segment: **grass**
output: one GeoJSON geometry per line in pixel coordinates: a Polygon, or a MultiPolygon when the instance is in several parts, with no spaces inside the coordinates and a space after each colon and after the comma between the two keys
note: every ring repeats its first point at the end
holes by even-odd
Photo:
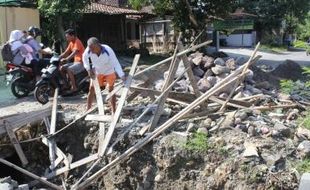
{"type": "Polygon", "coordinates": [[[306,172],[310,172],[310,160],[308,157],[307,159],[300,161],[302,162],[297,163],[297,168],[296,168],[299,173],[302,174],[306,172]]]}
{"type": "Polygon", "coordinates": [[[274,45],[262,44],[259,49],[259,50],[273,53],[282,53],[286,51],[287,51],[287,46],[281,45],[274,45]]]}
{"type": "Polygon", "coordinates": [[[283,93],[290,94],[294,89],[295,85],[294,81],[290,80],[280,80],[280,88],[283,93]]]}
{"type": "Polygon", "coordinates": [[[206,151],[208,148],[208,142],[207,135],[203,133],[194,133],[192,137],[189,138],[187,142],[184,146],[185,149],[191,150],[202,151],[206,151]]]}
{"type": "Polygon", "coordinates": [[[299,126],[303,127],[309,130],[310,130],[310,110],[307,110],[302,118],[301,116],[297,121],[299,126]]]}

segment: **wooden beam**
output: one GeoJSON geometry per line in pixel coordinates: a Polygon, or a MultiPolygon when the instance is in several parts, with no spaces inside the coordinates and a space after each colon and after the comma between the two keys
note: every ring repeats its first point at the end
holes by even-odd
{"type": "MultiPolygon", "coordinates": [[[[222,100],[214,96],[211,96],[209,99],[212,101],[217,103],[220,104],[224,105],[225,104],[225,100],[222,100]]],[[[229,102],[226,103],[226,104],[232,107],[244,109],[245,108],[249,108],[241,105],[240,105],[229,102]]]]}
{"type": "Polygon", "coordinates": [[[0,157],[0,162],[19,171],[20,172],[32,178],[37,180],[46,185],[52,188],[53,189],[62,190],[62,188],[50,182],[49,182],[43,178],[36,175],[16,165],[5,160],[1,158],[0,157]]]}
{"type": "MultiPolygon", "coordinates": [[[[201,94],[201,92],[200,92],[198,87],[197,82],[194,75],[192,70],[190,68],[187,72],[189,80],[193,88],[194,93],[198,98],[201,94]]],[[[184,55],[181,56],[182,62],[183,60],[184,67],[191,67],[191,63],[188,60],[188,58],[185,53],[184,55]]],[[[182,42],[179,42],[179,50],[181,51],[185,50],[184,49],[182,42]]]]}
{"type": "Polygon", "coordinates": [[[9,122],[5,122],[6,130],[11,142],[13,145],[20,159],[23,166],[27,165],[29,163],[23,151],[15,134],[13,130],[10,126],[10,123],[9,122]]]}
{"type": "MultiPolygon", "coordinates": [[[[56,129],[57,111],[57,106],[58,94],[59,90],[60,89],[56,88],[54,94],[53,102],[52,106],[52,110],[50,126],[49,134],[52,135],[55,133],[56,129]]],[[[54,139],[52,138],[50,139],[48,139],[49,154],[50,162],[51,162],[50,169],[53,170],[54,170],[56,166],[55,167],[56,153],[56,143],[54,139]]]]}
{"type": "MultiPolygon", "coordinates": [[[[179,65],[179,59],[177,58],[177,54],[179,47],[180,44],[179,43],[182,36],[182,34],[181,32],[178,38],[176,46],[172,60],[170,66],[168,76],[165,80],[162,90],[163,92],[171,84],[174,79],[175,75],[179,65]]],[[[160,117],[163,111],[164,107],[164,105],[168,96],[170,89],[168,91],[164,93],[164,94],[159,101],[158,104],[157,108],[153,117],[152,118],[150,126],[149,131],[154,129],[158,123],[160,117]]]]}
{"type": "MultiPolygon", "coordinates": [[[[227,86],[239,79],[242,76],[237,74],[240,74],[241,69],[245,67],[242,66],[241,67],[221,81],[215,85],[210,89],[185,108],[167,121],[144,138],[115,159],[107,165],[98,171],[87,179],[76,188],[81,189],[83,189],[87,187],[91,182],[99,177],[104,173],[105,173],[110,169],[118,164],[140,149],[160,134],[171,126],[185,115],[201,104],[205,101],[211,96],[217,93],[227,86]]],[[[247,74],[249,72],[247,72],[243,74],[247,74]]]]}

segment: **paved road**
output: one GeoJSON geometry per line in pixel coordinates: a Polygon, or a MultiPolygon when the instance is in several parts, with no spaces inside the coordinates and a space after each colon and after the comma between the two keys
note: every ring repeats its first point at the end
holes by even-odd
{"type": "MultiPolygon", "coordinates": [[[[306,56],[306,55],[305,51],[290,51],[279,53],[269,53],[260,51],[256,54],[258,55],[262,55],[262,57],[258,62],[258,64],[264,64],[269,65],[273,67],[277,67],[278,65],[282,63],[286,60],[292,60],[296,62],[302,66],[310,66],[310,56],[306,56]]],[[[242,56],[249,57],[253,51],[253,49],[239,48],[221,48],[220,51],[222,51],[226,53],[230,56],[235,58],[236,57],[242,56]]]]}

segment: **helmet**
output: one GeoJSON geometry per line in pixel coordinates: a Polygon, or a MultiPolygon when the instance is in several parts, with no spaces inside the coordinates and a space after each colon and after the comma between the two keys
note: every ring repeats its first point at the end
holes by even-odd
{"type": "Polygon", "coordinates": [[[28,30],[28,33],[33,36],[36,37],[41,35],[41,30],[38,28],[34,26],[30,26],[28,30]]]}

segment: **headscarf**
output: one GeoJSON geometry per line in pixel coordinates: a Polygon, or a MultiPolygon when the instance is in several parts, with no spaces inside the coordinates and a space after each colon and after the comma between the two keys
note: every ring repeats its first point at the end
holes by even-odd
{"type": "Polygon", "coordinates": [[[13,51],[15,50],[24,44],[21,41],[21,40],[24,35],[22,31],[18,30],[13,30],[10,34],[9,43],[10,41],[12,50],[13,51]]]}

